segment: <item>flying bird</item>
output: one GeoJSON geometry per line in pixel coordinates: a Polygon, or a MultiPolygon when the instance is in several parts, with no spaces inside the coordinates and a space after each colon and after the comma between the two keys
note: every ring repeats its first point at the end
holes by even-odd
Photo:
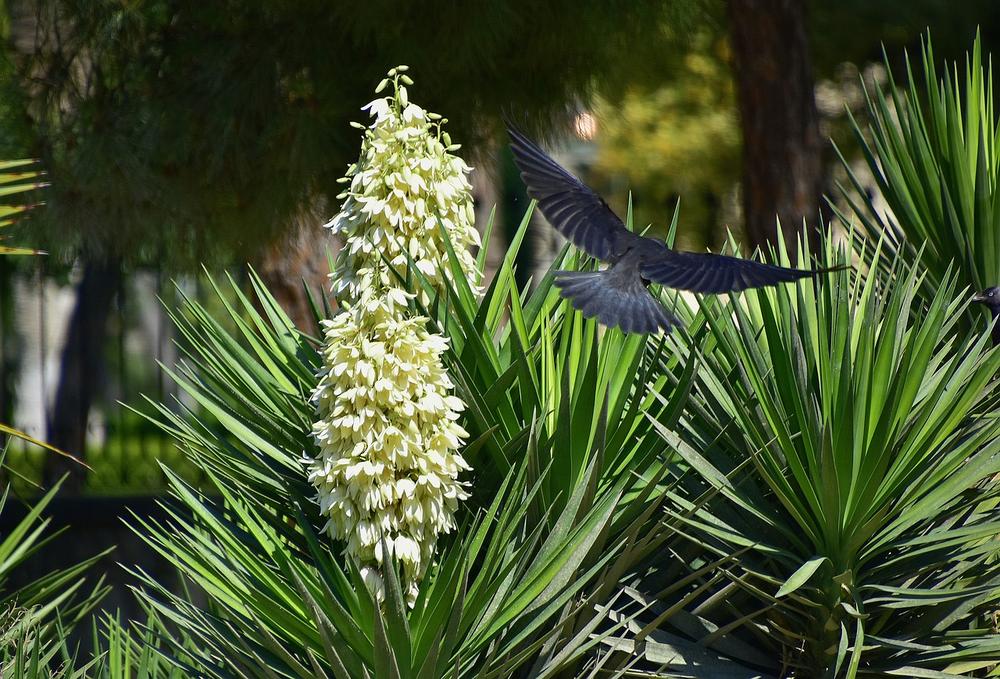
{"type": "Polygon", "coordinates": [[[992,338],[994,346],[1000,346],[1000,322],[997,322],[997,318],[1000,317],[1000,287],[995,286],[987,289],[973,297],[971,301],[985,304],[991,314],[992,322],[992,338]]]}
{"type": "Polygon", "coordinates": [[[585,253],[610,265],[607,269],[594,272],[557,271],[555,281],[561,295],[586,317],[597,318],[603,325],[634,333],[669,332],[681,323],[646,288],[652,282],[674,289],[706,294],[728,293],[811,277],[837,269],[798,270],[719,254],[675,251],[659,240],[638,235],[629,230],[598,194],[562,167],[526,136],[508,124],[514,158],[530,197],[536,200],[543,215],[566,238],[585,253]]]}

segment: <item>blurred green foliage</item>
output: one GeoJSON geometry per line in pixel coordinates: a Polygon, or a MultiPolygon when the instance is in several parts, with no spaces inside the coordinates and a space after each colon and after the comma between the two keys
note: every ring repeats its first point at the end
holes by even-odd
{"type": "Polygon", "coordinates": [[[54,184],[45,218],[37,222],[51,248],[109,250],[131,257],[193,263],[219,253],[253,254],[306,210],[325,212],[339,190],[336,183],[353,154],[350,121],[365,117],[359,109],[388,64],[408,63],[430,109],[451,111],[453,136],[472,146],[492,136],[504,110],[522,117],[535,130],[567,115],[566,105],[597,82],[625,79],[631,60],[622,58],[636,41],[652,42],[661,23],[697,23],[704,0],[601,2],[509,0],[456,7],[450,2],[403,4],[394,2],[330,3],[319,0],[258,3],[179,0],[124,3],[113,0],[43,0],[22,5],[8,42],[6,70],[19,76],[5,79],[3,95],[11,102],[7,143],[32,150],[52,172],[54,184]]]}
{"type": "MultiPolygon", "coordinates": [[[[490,164],[476,155],[496,139],[501,112],[513,115],[532,133],[553,133],[596,94],[608,136],[593,174],[624,203],[626,182],[635,189],[639,222],[662,220],[664,204],[676,193],[684,193],[692,247],[717,243],[721,207],[739,175],[736,115],[728,72],[725,3],[721,0],[535,3],[515,0],[456,7],[440,1],[415,5],[381,2],[333,4],[315,0],[261,3],[170,0],[124,3],[113,0],[42,0],[6,6],[10,34],[0,64],[0,152],[41,156],[54,178],[48,209],[33,222],[45,246],[55,251],[112,250],[133,258],[189,265],[209,258],[249,257],[305,214],[327,214],[335,201],[336,183],[351,155],[349,120],[364,116],[357,108],[388,63],[409,63],[431,109],[451,111],[451,129],[474,164],[490,164]],[[72,23],[74,31],[54,30],[72,23]]],[[[848,1],[844,3],[811,2],[809,18],[817,78],[828,78],[842,62],[878,60],[883,41],[891,54],[911,45],[929,23],[943,57],[956,56],[982,22],[987,49],[1000,26],[1000,12],[987,0],[887,2],[848,1]]]]}
{"type": "Polygon", "coordinates": [[[844,0],[834,3],[823,0],[809,0],[808,18],[814,69],[819,77],[827,77],[842,63],[851,62],[861,65],[867,62],[882,62],[884,49],[895,66],[902,65],[902,51],[919,51],[919,36],[930,27],[939,59],[957,59],[966,51],[978,28],[982,30],[985,45],[987,49],[1000,43],[1000,3],[990,0],[885,0],[876,3],[869,0],[844,0]]]}
{"type": "MultiPolygon", "coordinates": [[[[637,41],[623,59],[631,65],[627,78],[600,81],[594,109],[598,119],[597,154],[586,178],[606,195],[610,204],[623,215],[631,190],[637,225],[652,224],[654,232],[662,231],[678,197],[683,196],[684,225],[679,232],[679,244],[688,249],[716,248],[722,245],[726,228],[740,229],[740,215],[735,192],[741,176],[739,115],[733,90],[724,1],[711,0],[701,6],[697,22],[679,23],[663,22],[643,40],[637,41]]],[[[849,0],[839,3],[809,2],[808,20],[815,79],[848,98],[866,64],[883,62],[883,49],[891,56],[919,48],[920,34],[932,25],[938,59],[960,58],[980,25],[986,52],[1000,40],[1000,4],[984,0],[956,3],[945,0],[888,1],[849,0]]],[[[824,112],[823,135],[834,138],[849,159],[861,155],[841,104],[824,112]]],[[[824,160],[831,175],[840,167],[835,156],[827,146],[824,160]]],[[[890,61],[901,73],[902,59],[890,61]]],[[[864,121],[865,111],[855,111],[864,121]]]]}
{"type": "MultiPolygon", "coordinates": [[[[200,477],[172,440],[160,435],[125,434],[112,436],[105,444],[88,446],[85,458],[92,469],[87,475],[83,492],[103,496],[157,494],[166,489],[166,479],[159,465],[166,465],[188,482],[197,485],[200,477]]],[[[51,453],[37,447],[16,445],[9,449],[4,472],[10,480],[13,492],[20,497],[31,497],[37,494],[42,481],[45,457],[51,453]]]]}
{"type": "MultiPolygon", "coordinates": [[[[654,231],[664,231],[672,205],[680,196],[684,197],[685,228],[680,232],[680,244],[691,250],[715,245],[722,214],[722,204],[740,177],[740,133],[727,47],[722,36],[702,28],[695,36],[686,38],[688,49],[674,51],[657,68],[670,76],[669,82],[649,90],[634,86],[626,89],[617,102],[601,97],[595,109],[599,121],[598,148],[594,171],[605,176],[627,176],[632,189],[636,224],[653,224],[654,231]]],[[[671,28],[664,27],[665,39],[677,43],[671,28]]],[[[624,202],[620,189],[616,197],[618,202],[624,202]]]]}

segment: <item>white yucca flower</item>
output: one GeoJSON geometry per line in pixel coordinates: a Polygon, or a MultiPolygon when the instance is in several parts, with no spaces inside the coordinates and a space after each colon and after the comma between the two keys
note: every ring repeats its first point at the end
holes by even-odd
{"type": "Polygon", "coordinates": [[[464,162],[446,152],[449,141],[427,113],[406,100],[404,66],[389,72],[395,96],[377,100],[366,107],[376,119],[365,134],[360,161],[349,169],[342,210],[330,223],[345,240],[332,278],[344,311],[325,323],[324,363],[313,398],[319,415],[313,429],[320,453],[308,461],[309,481],[317,488],[319,506],[327,521],[323,531],[346,544],[346,551],[360,562],[365,581],[381,597],[383,545],[403,568],[407,598],[414,603],[420,578],[432,558],[438,536],[454,529],[457,504],[468,496],[457,476],[469,467],[457,451],[467,434],[457,422],[465,404],[451,393],[454,387],[441,362],[448,340],[426,330],[427,318],[408,316],[411,293],[401,288],[400,277],[412,261],[436,287],[451,275],[438,220],[446,227],[463,269],[471,277],[477,269],[468,247],[477,243],[464,162]]]}
{"type": "Polygon", "coordinates": [[[344,201],[341,211],[327,225],[345,243],[337,259],[334,276],[334,292],[341,298],[356,298],[360,289],[371,285],[392,286],[398,284],[391,268],[398,273],[404,273],[412,263],[440,293],[445,291],[445,280],[452,280],[452,270],[447,264],[447,244],[441,233],[443,226],[458,258],[461,269],[472,286],[476,286],[477,266],[469,248],[480,245],[479,235],[474,226],[474,207],[468,175],[470,169],[461,158],[450,153],[458,148],[441,128],[445,120],[408,101],[406,85],[412,83],[401,68],[390,71],[390,78],[380,84],[379,91],[391,82],[394,89],[392,96],[375,100],[363,108],[375,119],[365,131],[360,160],[350,167],[344,180],[349,186],[340,196],[344,201]]]}

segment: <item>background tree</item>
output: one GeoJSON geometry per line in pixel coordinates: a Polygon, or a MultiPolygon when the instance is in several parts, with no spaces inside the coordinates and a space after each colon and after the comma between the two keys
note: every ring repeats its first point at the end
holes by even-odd
{"type": "Polygon", "coordinates": [[[846,106],[865,119],[858,77],[888,54],[896,76],[902,80],[902,52],[919,48],[920,34],[932,25],[938,58],[960,58],[980,25],[985,49],[997,44],[1000,6],[985,0],[957,4],[939,0],[870,3],[864,0],[795,3],[794,7],[770,0],[738,3],[714,0],[703,4],[697,25],[662,25],[657,39],[634,44],[629,54],[635,65],[628,77],[599,84],[597,151],[587,178],[603,190],[617,209],[624,209],[631,188],[637,223],[662,228],[678,194],[682,197],[683,238],[687,247],[718,246],[726,228],[733,228],[747,246],[761,245],[775,236],[776,215],[787,214],[781,220],[786,237],[800,230],[803,216],[814,224],[827,194],[836,194],[832,182],[841,168],[828,139],[834,138],[850,159],[859,154],[845,114],[846,106]],[[790,141],[779,123],[801,110],[812,118],[818,103],[818,144],[790,141]],[[809,182],[808,198],[794,207],[794,187],[800,185],[797,163],[815,175],[809,182]],[[797,68],[807,61],[812,63],[812,75],[800,71],[796,87],[778,71],[797,68]],[[739,67],[739,60],[774,80],[767,86],[760,76],[739,67]],[[751,41],[748,54],[738,54],[737,35],[751,41]],[[747,139],[745,125],[752,120],[766,123],[751,130],[757,141],[747,139]],[[798,35],[797,57],[788,43],[790,31],[798,35]],[[819,89],[827,95],[819,103],[814,92],[819,89]]]}
{"type": "MultiPolygon", "coordinates": [[[[819,119],[814,96],[814,81],[806,29],[805,6],[800,0],[728,0],[729,26],[743,137],[743,196],[745,229],[750,246],[766,250],[767,242],[773,239],[777,217],[786,245],[793,247],[803,219],[812,218],[821,201],[823,173],[819,119]]],[[[816,250],[817,238],[810,232],[810,250],[816,250]]]]}
{"type": "MultiPolygon", "coordinates": [[[[319,226],[334,201],[354,138],[347,122],[364,116],[358,109],[387,64],[407,63],[419,77],[428,106],[453,113],[452,135],[475,148],[489,137],[502,111],[515,112],[535,128],[571,113],[571,105],[596,82],[621,77],[628,46],[665,22],[696,21],[702,1],[618,3],[563,1],[541,5],[518,0],[455,9],[451,3],[411,6],[379,2],[336,5],[316,0],[292,3],[203,2],[179,0],[123,4],[108,0],[25,0],[10,4],[9,68],[17,75],[6,82],[7,92],[21,104],[11,112],[23,134],[15,140],[45,161],[54,183],[45,217],[35,222],[43,243],[66,259],[83,253],[84,260],[50,435],[69,451],[84,452],[87,415],[100,363],[105,318],[114,298],[120,265],[153,261],[181,269],[203,261],[253,261],[296,319],[305,317],[301,278],[319,286],[327,270],[319,226]]],[[[50,477],[69,470],[51,469],[50,477]]]]}
{"type": "MultiPolygon", "coordinates": [[[[348,3],[155,0],[125,4],[112,0],[15,0],[6,5],[10,29],[4,66],[4,147],[42,158],[53,179],[46,210],[32,225],[45,246],[65,262],[81,258],[78,306],[93,305],[91,314],[75,313],[67,351],[89,353],[68,357],[51,430],[66,448],[80,452],[94,379],[70,376],[76,364],[99,373],[103,326],[98,308],[114,304],[121,267],[151,262],[182,270],[199,262],[252,261],[295,319],[306,317],[300,281],[322,282],[326,259],[317,226],[331,210],[350,152],[350,120],[364,116],[357,108],[388,63],[408,63],[419,76],[428,107],[449,112],[454,136],[473,165],[496,166],[482,153],[497,136],[501,111],[519,116],[532,133],[552,133],[600,92],[610,119],[623,101],[622,122],[642,109],[641,97],[660,92],[644,115],[653,121],[657,109],[670,118],[656,126],[657,133],[684,136],[673,157],[689,158],[688,170],[661,165],[650,171],[631,158],[604,153],[593,170],[620,187],[658,184],[658,192],[643,190],[644,210],[694,187],[704,223],[720,222],[724,197],[731,194],[738,140],[729,131],[733,121],[754,122],[758,138],[744,142],[744,186],[748,242],[759,245],[772,231],[777,213],[789,230],[818,209],[827,171],[820,155],[827,132],[816,128],[807,61],[815,60],[817,77],[827,77],[842,59],[869,60],[886,39],[890,50],[911,43],[930,20],[964,47],[977,20],[989,19],[986,0],[973,0],[956,9],[943,0],[883,3],[874,9],[859,0],[838,4],[810,3],[807,12],[780,0],[701,0],[532,3],[514,0],[460,8],[438,0],[417,7],[385,2],[348,3]],[[719,66],[738,64],[735,90],[719,66]],[[719,83],[720,90],[705,92],[705,83],[719,83]]],[[[943,56],[950,56],[947,37],[938,41],[943,56]]]]}

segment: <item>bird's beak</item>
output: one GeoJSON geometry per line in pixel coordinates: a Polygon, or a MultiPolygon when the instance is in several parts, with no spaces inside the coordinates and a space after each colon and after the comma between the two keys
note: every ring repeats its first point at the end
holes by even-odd
{"type": "Polygon", "coordinates": [[[985,294],[981,293],[976,293],[971,299],[972,302],[983,303],[987,302],[988,298],[985,294]]]}

